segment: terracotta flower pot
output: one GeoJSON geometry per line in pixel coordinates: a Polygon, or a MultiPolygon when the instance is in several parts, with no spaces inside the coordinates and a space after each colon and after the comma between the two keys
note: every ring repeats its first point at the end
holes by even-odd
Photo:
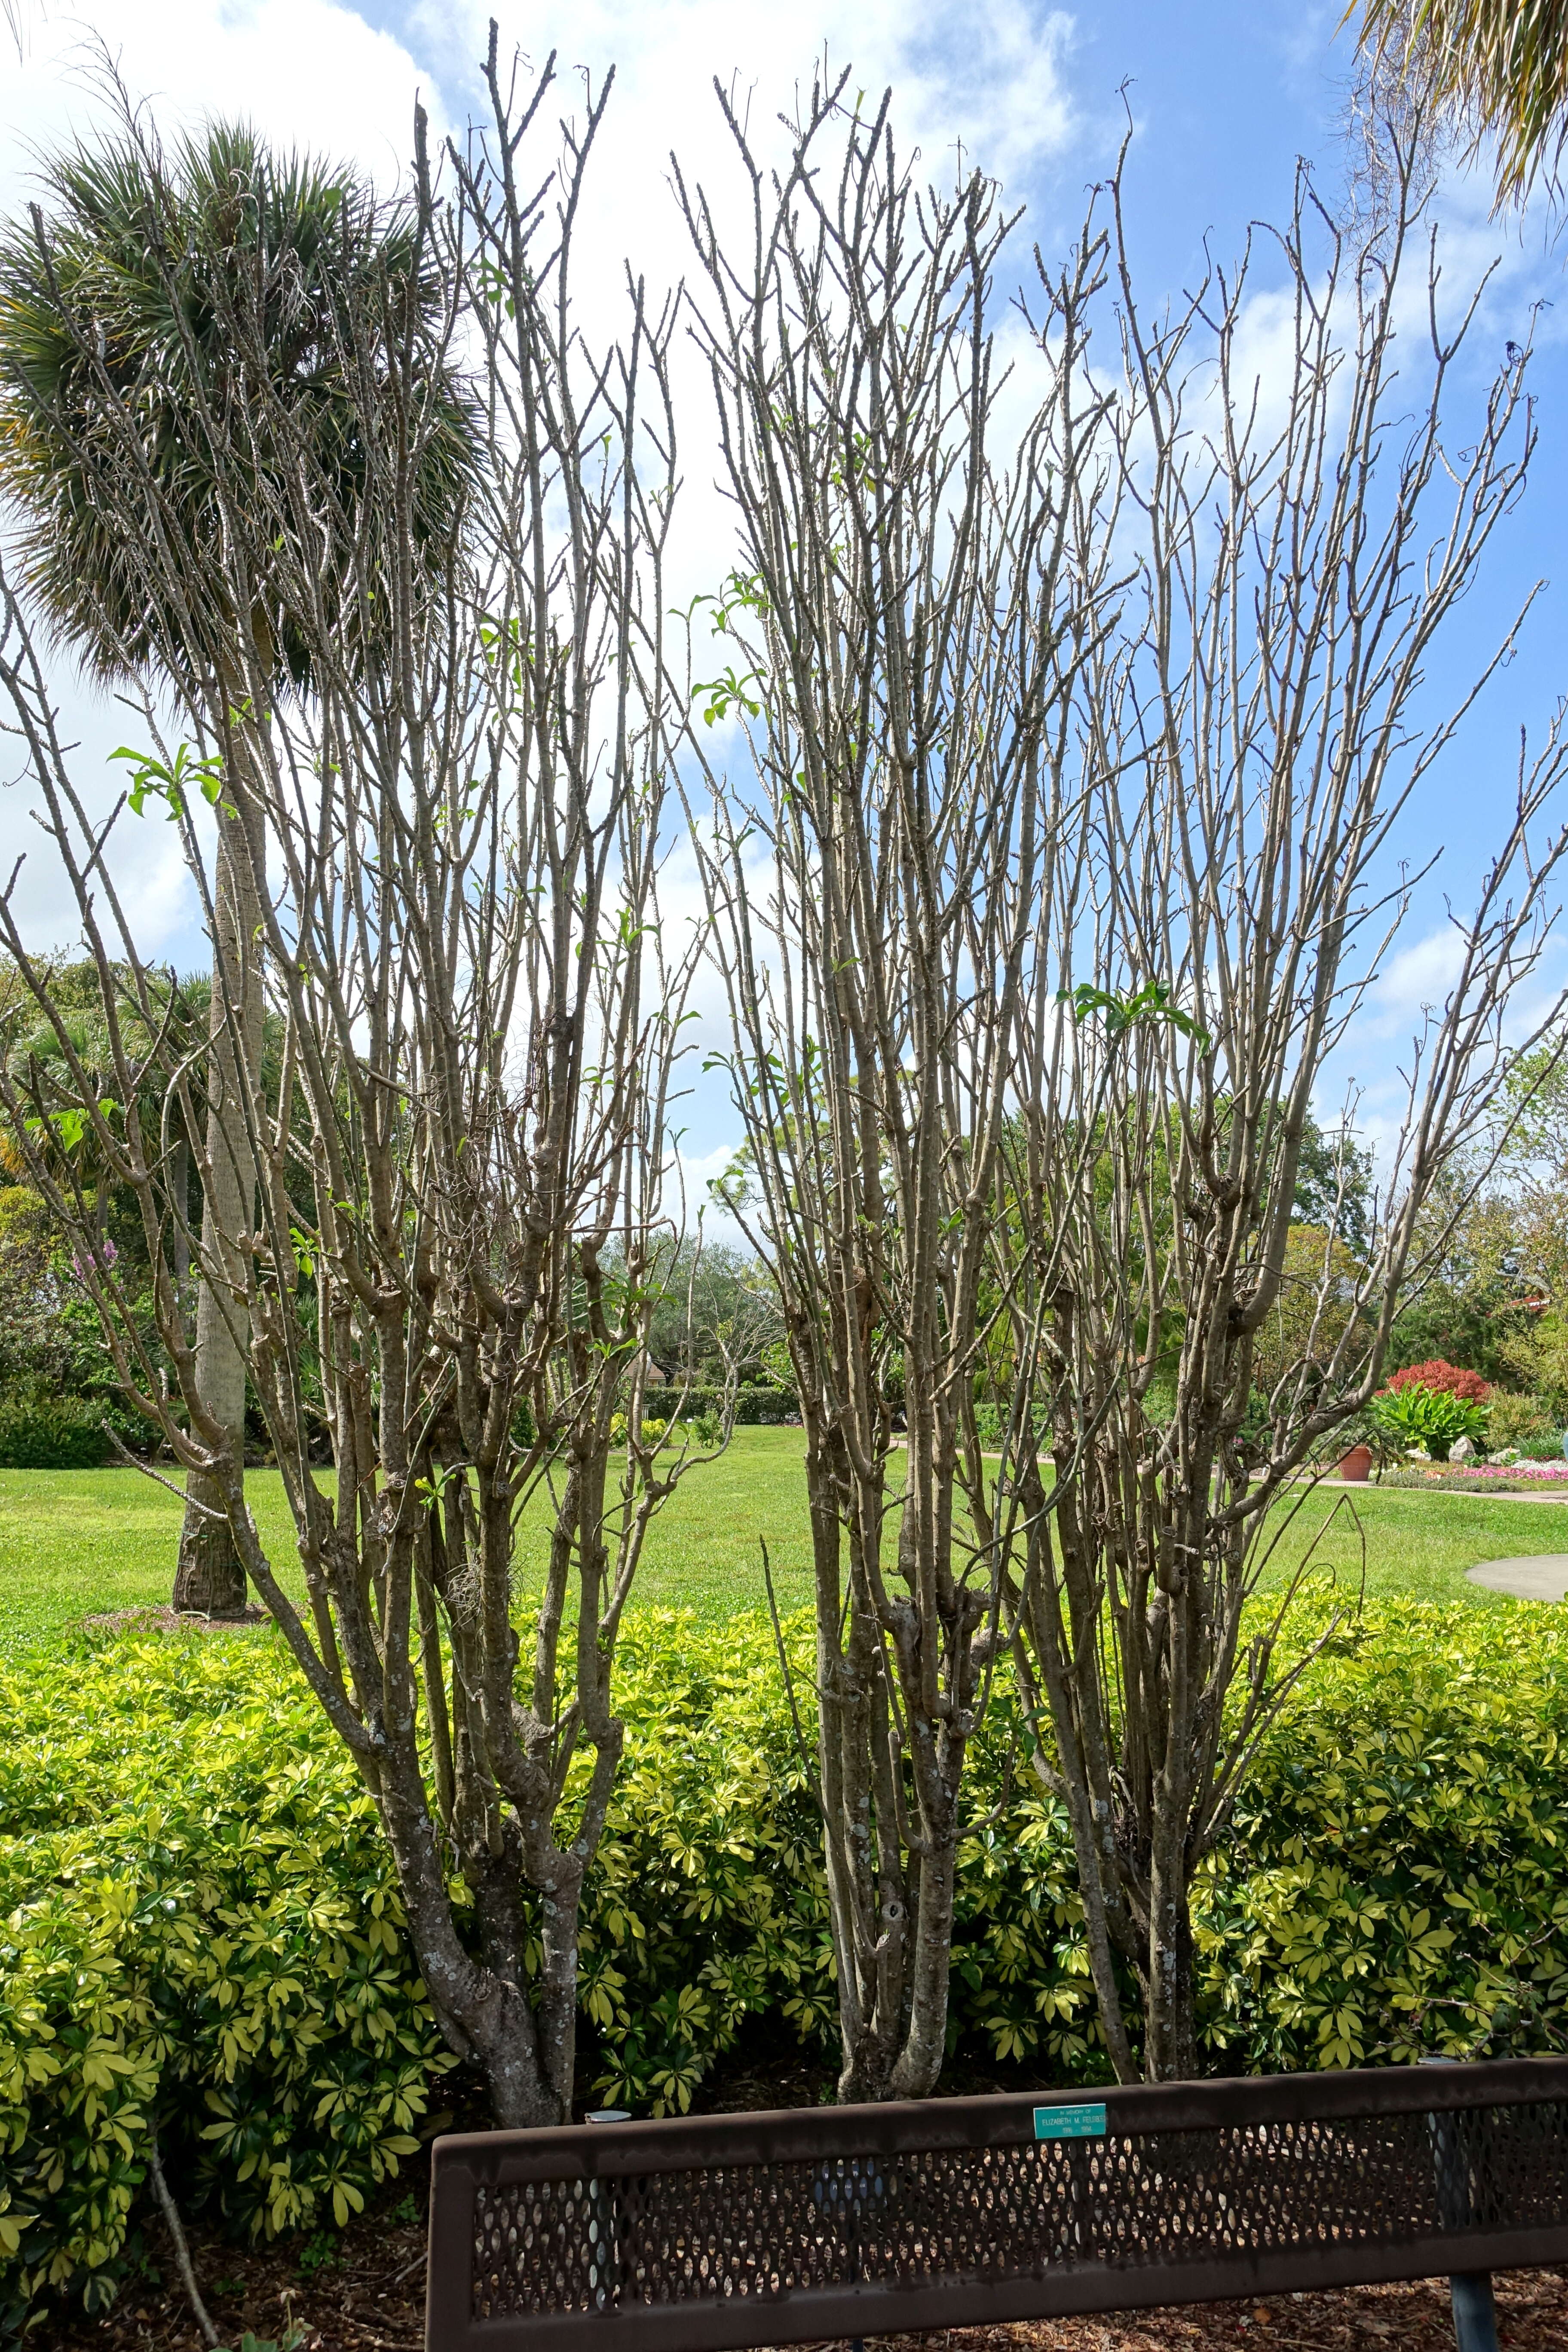
{"type": "Polygon", "coordinates": [[[1373,1457],[1371,1448],[1363,1443],[1352,1447],[1337,1464],[1336,1474],[1342,1480],[1357,1483],[1367,1482],[1372,1466],[1373,1457]]]}

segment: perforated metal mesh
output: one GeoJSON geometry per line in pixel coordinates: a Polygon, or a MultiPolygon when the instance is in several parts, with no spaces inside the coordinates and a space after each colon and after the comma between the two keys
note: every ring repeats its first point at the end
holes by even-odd
{"type": "Polygon", "coordinates": [[[471,2315],[476,2320],[680,2306],[872,2283],[904,2284],[958,2274],[984,2284],[1086,2267],[1174,2269],[1226,2252],[1269,2253],[1417,2241],[1441,2233],[1542,2228],[1568,2221],[1568,2105],[1546,2103],[1443,2115],[1244,2124],[1222,2128],[1110,2134],[1106,2138],[701,2168],[617,2179],[528,2181],[475,2188],[471,2315]]]}

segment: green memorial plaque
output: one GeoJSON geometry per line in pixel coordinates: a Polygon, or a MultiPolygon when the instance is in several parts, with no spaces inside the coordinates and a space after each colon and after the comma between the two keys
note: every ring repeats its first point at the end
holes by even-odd
{"type": "Polygon", "coordinates": [[[1105,2137],[1107,2130],[1107,2109],[1104,2103],[1039,2105],[1034,2109],[1035,2137],[1037,2141],[1105,2137]]]}

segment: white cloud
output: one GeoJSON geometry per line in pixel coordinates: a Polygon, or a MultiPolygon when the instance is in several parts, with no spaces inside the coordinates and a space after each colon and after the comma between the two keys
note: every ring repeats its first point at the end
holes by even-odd
{"type": "Polygon", "coordinates": [[[1458,927],[1447,924],[1398,951],[1390,960],[1376,986],[1375,1000],[1378,1013],[1388,1025],[1419,1023],[1428,1008],[1440,1010],[1459,975],[1465,946],[1458,927]]]}
{"type": "Polygon", "coordinates": [[[42,6],[35,0],[26,15],[22,49],[0,44],[0,200],[14,205],[35,152],[70,130],[88,130],[103,113],[94,85],[95,38],[117,64],[132,99],[148,100],[163,127],[194,126],[214,114],[249,118],[273,140],[353,156],[385,180],[400,176],[410,148],[414,101],[421,69],[401,42],[331,0],[106,0],[89,7],[42,6]]]}
{"type": "Polygon", "coordinates": [[[738,1224],[710,1196],[710,1186],[728,1172],[741,1140],[738,1135],[704,1153],[691,1156],[679,1153],[676,1178],[668,1188],[668,1205],[671,1214],[679,1214],[679,1196],[684,1193],[686,1231],[695,1233],[700,1214],[705,1239],[735,1246],[748,1246],[738,1224]]]}
{"type": "Polygon", "coordinates": [[[715,79],[729,90],[763,152],[784,152],[775,117],[808,90],[815,62],[854,68],[851,89],[865,91],[871,106],[890,84],[903,144],[920,144],[927,173],[950,177],[962,140],[965,163],[1016,181],[1066,148],[1074,121],[1060,67],[1073,27],[1069,15],[1024,0],[1001,0],[984,12],[947,0],[824,0],[806,11],[724,0],[666,0],[653,7],[626,0],[594,0],[519,15],[478,0],[455,8],[426,0],[410,15],[421,49],[443,69],[448,87],[473,90],[492,12],[500,17],[502,58],[517,47],[536,70],[553,47],[563,79],[588,70],[597,82],[614,63],[618,82],[606,132],[625,245],[651,269],[674,223],[645,193],[661,182],[672,146],[689,167],[726,142],[710,85],[715,79]]]}

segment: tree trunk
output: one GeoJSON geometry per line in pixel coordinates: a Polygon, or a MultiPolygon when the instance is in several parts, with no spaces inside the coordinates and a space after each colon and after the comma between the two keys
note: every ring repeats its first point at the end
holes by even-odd
{"type": "Polygon", "coordinates": [[[849,1528],[851,1600],[840,1607],[839,1553],[843,1534],[827,1447],[815,1433],[807,1459],[816,1573],[818,1753],[830,1926],[837,1980],[842,2055],[836,2095],[843,2105],[926,2097],[935,2092],[944,2062],[957,1863],[959,1798],[968,1733],[974,1677],[967,1660],[973,1612],[961,1607],[950,1643],[952,1722],[932,1721],[908,1627],[902,1651],[883,1637],[869,1589],[868,1556],[880,1533],[882,1484],[879,1472],[858,1496],[849,1528]]]}
{"type": "MultiPolygon", "coordinates": [[[[209,1026],[208,1104],[202,1238],[203,1268],[196,1306],[196,1377],[204,1406],[222,1429],[238,1466],[243,1466],[247,1322],[243,1305],[243,1253],[238,1244],[254,1221],[256,1171],[243,1088],[258,1066],[264,1013],[256,875],[260,866],[259,812],[247,795],[243,814],[219,814],[215,880],[216,942],[209,1026]],[[243,1038],[244,1066],[239,1066],[228,1014],[231,1001],[243,1038]]],[[[220,1480],[213,1474],[193,1469],[186,1477],[186,1503],[172,1601],[177,1611],[223,1617],[241,1615],[247,1605],[246,1574],[225,1512],[220,1480]]]]}
{"type": "Polygon", "coordinates": [[[909,2023],[903,2044],[890,2075],[886,2095],[895,2100],[929,2097],[935,2092],[946,2053],[946,2035],[956,1878],[956,1842],[951,1834],[931,1840],[931,1849],[921,1857],[915,1910],[909,2023]]]}
{"type": "Polygon", "coordinates": [[[469,1950],[457,1932],[416,1748],[402,1741],[414,1727],[411,1714],[394,1729],[396,1749],[381,1771],[378,1807],[396,1865],[413,1948],[447,2046],[483,2078],[496,2127],[525,2130],[571,2122],[574,2068],[575,1980],[582,1868],[569,1868],[554,1899],[545,1896],[545,1969],[551,1973],[552,1927],[556,1980],[537,2010],[531,1996],[524,1956],[528,1929],[521,1898],[526,1882],[521,1834],[514,1820],[502,1826],[495,1853],[465,1864],[480,1952],[469,1950]],[[569,1952],[570,1969],[562,2000],[562,1963],[569,1952]]]}
{"type": "Polygon", "coordinates": [[[1194,1955],[1188,1888],[1184,1882],[1177,1886],[1156,1876],[1145,1981],[1146,2022],[1144,2074],[1147,2081],[1192,2080],[1198,2072],[1194,1955]]]}

